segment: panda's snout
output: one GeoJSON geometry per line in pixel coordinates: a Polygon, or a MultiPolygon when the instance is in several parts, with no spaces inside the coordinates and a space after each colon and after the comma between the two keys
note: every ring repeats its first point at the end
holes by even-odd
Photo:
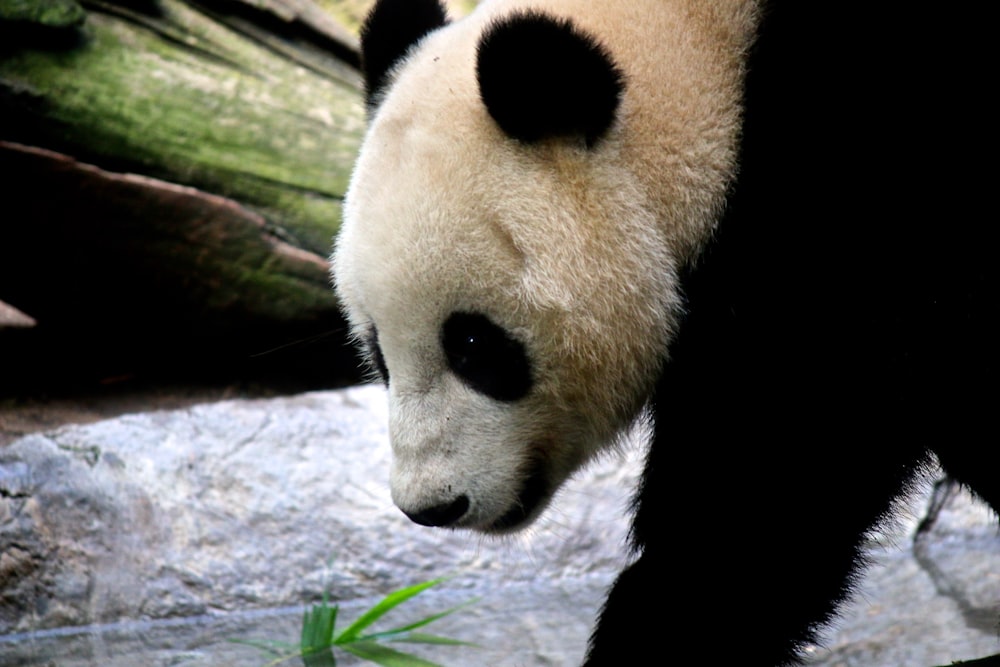
{"type": "Polygon", "coordinates": [[[434,527],[445,527],[456,523],[468,511],[470,504],[469,497],[463,494],[451,501],[412,512],[405,510],[401,511],[412,521],[423,526],[434,527]]]}

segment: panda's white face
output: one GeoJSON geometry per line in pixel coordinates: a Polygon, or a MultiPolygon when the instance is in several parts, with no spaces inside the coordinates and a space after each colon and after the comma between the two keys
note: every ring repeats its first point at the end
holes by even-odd
{"type": "MultiPolygon", "coordinates": [[[[388,385],[390,433],[394,457],[391,479],[393,501],[417,523],[501,532],[518,528],[534,519],[566,478],[631,424],[647,399],[666,351],[679,308],[675,274],[679,254],[677,235],[704,236],[704,229],[690,230],[664,224],[663,191],[652,189],[641,154],[646,139],[629,126],[644,109],[631,107],[628,99],[595,146],[581,137],[554,136],[530,141],[508,136],[482,102],[475,55],[488,18],[481,13],[431,33],[405,59],[375,110],[345,202],[345,220],[333,255],[336,287],[354,332],[388,385]]],[[[706,230],[711,207],[701,203],[682,211],[706,230]]],[[[731,159],[723,146],[721,162],[731,159]]]]}
{"type": "Polygon", "coordinates": [[[583,146],[526,147],[510,141],[491,146],[451,126],[434,127],[433,110],[409,106],[397,116],[389,99],[370,135],[382,142],[380,151],[362,151],[347,204],[345,226],[337,246],[336,281],[356,334],[387,372],[394,462],[391,481],[394,502],[412,517],[465,496],[469,506],[455,525],[494,530],[518,525],[537,514],[556,487],[631,419],[642,404],[668,336],[670,296],[655,277],[671,273],[670,257],[656,253],[657,238],[649,238],[652,225],[635,191],[606,165],[593,164],[583,146]]]}

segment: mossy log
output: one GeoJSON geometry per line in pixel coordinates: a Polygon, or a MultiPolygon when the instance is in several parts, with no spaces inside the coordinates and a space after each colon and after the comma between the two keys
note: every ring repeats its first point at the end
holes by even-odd
{"type": "MultiPolygon", "coordinates": [[[[335,384],[356,376],[356,361],[344,346],[343,323],[330,287],[326,257],[340,220],[340,206],[364,124],[354,26],[342,24],[308,0],[272,0],[250,4],[232,0],[85,0],[0,0],[0,193],[6,202],[0,215],[0,298],[34,320],[36,326],[0,327],[0,391],[159,374],[240,376],[280,370],[313,384],[335,384]]],[[[342,18],[362,11],[348,3],[332,3],[342,18]]]]}
{"type": "Polygon", "coordinates": [[[294,3],[304,8],[286,17],[234,2],[196,4],[175,0],[126,0],[120,4],[86,2],[86,22],[76,27],[24,30],[8,20],[0,58],[0,138],[52,149],[111,170],[136,172],[231,197],[261,211],[305,247],[324,254],[339,221],[339,206],[364,125],[353,35],[305,0],[294,3]]]}

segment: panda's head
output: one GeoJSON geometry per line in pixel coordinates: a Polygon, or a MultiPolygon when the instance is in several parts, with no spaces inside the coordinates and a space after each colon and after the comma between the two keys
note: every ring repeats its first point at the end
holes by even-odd
{"type": "MultiPolygon", "coordinates": [[[[334,281],[354,332],[388,389],[393,463],[391,485],[394,502],[416,523],[502,532],[521,527],[535,518],[567,476],[623,432],[642,409],[664,359],[678,310],[675,270],[709,231],[727,175],[676,177],[679,198],[652,184],[666,166],[652,161],[650,143],[676,142],[678,163],[699,150],[710,153],[709,170],[731,171],[729,138],[706,147],[695,146],[683,132],[668,140],[651,136],[665,126],[648,127],[650,109],[629,94],[636,82],[604,43],[569,21],[534,11],[510,11],[503,2],[486,4],[464,20],[449,24],[436,1],[382,0],[371,13],[361,35],[370,125],[347,196],[344,224],[334,254],[334,281]],[[704,179],[701,189],[681,180],[704,179]]],[[[618,34],[623,50],[643,51],[618,34]]]]}

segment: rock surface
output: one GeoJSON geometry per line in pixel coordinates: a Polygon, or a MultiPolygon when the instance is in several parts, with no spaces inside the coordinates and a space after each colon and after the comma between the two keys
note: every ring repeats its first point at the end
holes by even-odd
{"type": "MultiPolygon", "coordinates": [[[[303,604],[316,601],[328,586],[346,623],[387,592],[441,575],[453,578],[408,603],[392,618],[403,623],[477,597],[479,602],[427,629],[479,644],[481,648],[419,647],[413,651],[446,665],[536,666],[577,664],[606,588],[625,561],[623,512],[642,457],[638,445],[598,463],[572,482],[530,533],[500,540],[413,526],[391,504],[387,483],[389,458],[384,392],[374,386],[272,399],[224,401],[177,410],[141,413],[24,436],[0,448],[0,665],[116,666],[121,665],[245,666],[268,663],[268,655],[230,639],[296,640],[303,604]]],[[[893,536],[873,536],[874,566],[824,649],[814,649],[812,667],[928,666],[1000,652],[997,628],[1000,581],[1000,543],[995,518],[965,495],[954,495],[924,539],[914,542],[912,532],[928,498],[915,499],[912,519],[893,536]]],[[[664,648],[670,652],[684,623],[664,617],[664,648]]],[[[719,634],[734,616],[720,600],[719,634]]],[[[361,664],[346,656],[338,665],[361,664]]]]}
{"type": "Polygon", "coordinates": [[[922,534],[914,535],[918,525],[925,517],[932,493],[928,488],[910,503],[898,530],[891,534],[875,535],[869,554],[872,564],[861,581],[858,593],[843,611],[841,620],[825,634],[830,639],[823,648],[817,648],[809,667],[924,667],[1000,654],[1000,532],[996,516],[966,492],[952,487],[936,520],[922,534]]]}
{"type": "MultiPolygon", "coordinates": [[[[486,664],[503,664],[501,656],[511,654],[515,664],[562,664],[568,649],[580,656],[604,589],[624,561],[624,506],[638,466],[638,452],[605,460],[561,494],[561,502],[531,534],[499,540],[417,527],[392,506],[387,485],[389,457],[384,392],[374,386],[270,400],[225,402],[176,411],[140,414],[23,437],[0,451],[0,632],[15,633],[69,626],[213,615],[315,602],[328,585],[335,599],[362,601],[429,578],[453,576],[428,612],[477,596],[484,600],[456,620],[464,638],[486,644],[480,628],[499,622],[496,648],[486,664]]],[[[0,644],[0,664],[43,664],[54,655],[93,654],[91,649],[64,653],[65,645],[19,635],[0,644]]],[[[113,664],[105,654],[100,661],[65,664],[113,664]]],[[[211,651],[203,664],[221,664],[211,651]]]]}

